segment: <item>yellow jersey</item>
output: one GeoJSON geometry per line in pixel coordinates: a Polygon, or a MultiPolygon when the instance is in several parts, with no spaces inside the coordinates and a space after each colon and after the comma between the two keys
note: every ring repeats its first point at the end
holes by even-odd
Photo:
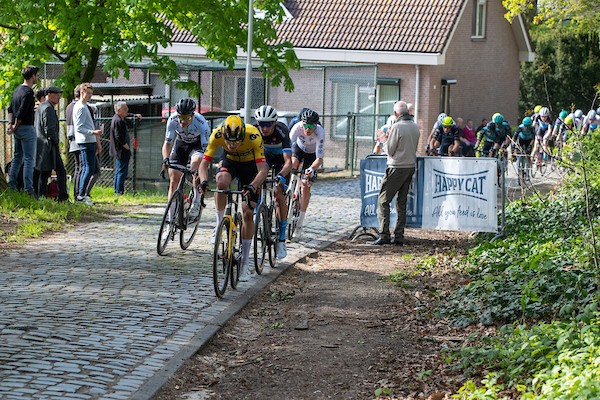
{"type": "Polygon", "coordinates": [[[221,131],[222,127],[220,126],[213,130],[210,136],[208,144],[203,157],[205,160],[212,161],[219,147],[223,148],[226,157],[232,161],[243,162],[254,161],[257,163],[266,162],[262,136],[259,130],[251,124],[245,124],[245,135],[243,140],[235,151],[230,151],[226,146],[226,141],[221,131]]]}

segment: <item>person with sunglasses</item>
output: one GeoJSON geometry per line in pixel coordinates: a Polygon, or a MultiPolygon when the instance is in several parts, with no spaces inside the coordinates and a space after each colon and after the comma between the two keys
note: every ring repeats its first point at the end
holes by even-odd
{"type": "Polygon", "coordinates": [[[277,110],[269,105],[263,105],[255,111],[256,126],[262,134],[264,145],[267,164],[269,168],[273,168],[277,173],[276,178],[280,184],[274,186],[274,197],[276,201],[276,206],[277,224],[279,231],[279,239],[277,251],[277,258],[282,259],[287,256],[286,239],[287,217],[287,208],[285,196],[285,185],[289,180],[289,176],[291,169],[291,150],[288,127],[284,123],[277,121],[278,117],[277,110]]]}
{"type": "Polygon", "coordinates": [[[295,236],[298,238],[302,237],[303,231],[303,223],[310,199],[311,194],[310,192],[312,184],[316,178],[317,170],[323,163],[324,151],[325,133],[323,128],[319,123],[319,114],[311,109],[306,109],[301,115],[299,122],[294,125],[290,131],[290,141],[292,148],[292,168],[299,169],[302,162],[302,179],[300,213],[295,236]]]}
{"type": "MultiPolygon", "coordinates": [[[[190,170],[197,171],[205,149],[209,141],[210,129],[207,121],[200,113],[196,112],[196,102],[190,98],[181,98],[176,105],[176,112],[169,116],[166,127],[165,141],[162,148],[163,163],[162,170],[167,170],[169,175],[170,183],[168,197],[176,190],[182,174],[179,170],[167,167],[171,165],[186,167],[190,162],[190,170]]],[[[189,218],[194,219],[198,217],[200,210],[200,196],[196,195],[189,211],[189,218]]],[[[198,179],[194,178],[193,184],[196,191],[198,190],[198,179]]]]}
{"type": "MultiPolygon", "coordinates": [[[[239,116],[233,115],[226,118],[222,125],[213,130],[211,135],[198,171],[198,175],[201,182],[201,188],[204,193],[208,187],[208,169],[220,147],[224,153],[216,176],[217,190],[227,190],[234,179],[239,179],[245,195],[249,200],[249,206],[246,201],[242,202],[242,210],[243,220],[241,236],[242,240],[242,270],[240,274],[240,281],[248,281],[252,276],[254,270],[249,268],[249,258],[254,232],[254,209],[258,201],[258,192],[268,173],[262,136],[256,127],[250,124],[245,124],[239,116]]],[[[222,193],[215,193],[214,197],[217,213],[216,227],[218,227],[225,213],[227,195],[222,193]]],[[[214,242],[215,230],[210,242],[214,242]]]]}

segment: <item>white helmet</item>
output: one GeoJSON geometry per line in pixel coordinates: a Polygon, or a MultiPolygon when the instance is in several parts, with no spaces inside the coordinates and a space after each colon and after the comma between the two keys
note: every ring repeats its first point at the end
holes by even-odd
{"type": "Polygon", "coordinates": [[[581,118],[583,115],[583,113],[581,109],[577,109],[574,113],[574,115],[573,113],[574,118],[581,118]]]}
{"type": "Polygon", "coordinates": [[[550,112],[548,108],[546,107],[542,107],[539,112],[539,114],[541,117],[545,117],[550,115],[550,112]]]}
{"type": "Polygon", "coordinates": [[[441,123],[443,119],[447,117],[447,114],[445,113],[440,113],[437,118],[437,121],[441,123]]]}
{"type": "Polygon", "coordinates": [[[263,105],[256,110],[255,111],[255,120],[258,122],[273,122],[278,120],[277,110],[269,105],[263,105]]]}
{"type": "Polygon", "coordinates": [[[592,120],[596,118],[596,111],[592,110],[590,110],[587,115],[588,120],[592,120]]]}

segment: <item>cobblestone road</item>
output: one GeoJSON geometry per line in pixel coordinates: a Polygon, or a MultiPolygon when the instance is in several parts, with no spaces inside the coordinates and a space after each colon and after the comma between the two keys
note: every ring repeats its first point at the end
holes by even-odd
{"type": "MultiPolygon", "coordinates": [[[[149,207],[125,217],[116,217],[100,223],[87,224],[69,231],[31,242],[19,249],[7,251],[0,260],[0,399],[148,399],[183,361],[189,357],[258,291],[279,274],[283,268],[275,270],[266,269],[262,276],[227,292],[223,300],[217,300],[212,290],[210,233],[214,223],[214,207],[211,201],[206,210],[198,234],[189,250],[183,252],[174,241],[168,245],[166,257],[156,254],[156,236],[163,210],[159,206],[149,207]]],[[[313,197],[305,222],[306,237],[298,243],[288,244],[289,254],[285,265],[294,262],[315,249],[350,232],[359,222],[360,192],[358,179],[332,181],[321,180],[313,187],[313,197]]]]}

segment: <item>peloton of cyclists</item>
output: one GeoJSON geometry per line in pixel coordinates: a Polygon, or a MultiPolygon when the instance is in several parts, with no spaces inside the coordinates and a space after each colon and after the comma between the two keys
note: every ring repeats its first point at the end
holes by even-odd
{"type": "MultiPolygon", "coordinates": [[[[202,191],[206,191],[208,184],[208,168],[220,147],[224,152],[218,172],[216,176],[217,190],[227,190],[234,179],[238,178],[243,189],[245,197],[249,199],[250,207],[246,201],[242,202],[242,210],[243,220],[241,236],[242,240],[242,269],[240,273],[240,281],[248,281],[253,273],[249,265],[249,258],[254,229],[253,211],[258,200],[258,192],[268,173],[262,137],[257,128],[250,124],[245,124],[239,116],[229,116],[223,123],[212,132],[198,172],[202,191]]],[[[214,197],[217,213],[217,228],[223,218],[226,206],[227,195],[223,193],[215,193],[214,197]]]]}
{"type": "MultiPolygon", "coordinates": [[[[207,121],[200,113],[196,112],[196,102],[190,98],[182,98],[176,104],[176,112],[169,116],[166,125],[165,140],[162,149],[163,162],[162,167],[163,172],[167,169],[170,181],[168,197],[177,189],[182,172],[167,166],[172,165],[186,167],[190,163],[191,171],[197,171],[209,140],[210,130],[207,121]]],[[[198,193],[198,180],[196,175],[193,181],[195,193],[194,199],[188,214],[190,219],[194,219],[198,217],[201,205],[198,193]]]]}
{"type": "Polygon", "coordinates": [[[302,162],[301,196],[300,215],[297,223],[296,232],[296,237],[301,238],[303,231],[303,223],[310,199],[311,195],[311,186],[317,176],[317,169],[322,165],[324,154],[325,133],[323,128],[319,123],[319,114],[311,109],[307,109],[301,114],[300,119],[290,130],[290,141],[292,148],[292,167],[298,170],[302,162]]]}
{"type": "Polygon", "coordinates": [[[262,135],[266,160],[268,167],[273,168],[277,171],[277,176],[278,184],[274,186],[274,196],[276,203],[276,211],[279,240],[277,251],[277,258],[282,259],[287,256],[287,251],[286,247],[287,209],[285,195],[285,186],[289,179],[289,175],[292,167],[291,156],[292,151],[290,144],[289,131],[286,125],[278,120],[277,110],[269,105],[263,105],[255,111],[256,126],[262,135]]]}

